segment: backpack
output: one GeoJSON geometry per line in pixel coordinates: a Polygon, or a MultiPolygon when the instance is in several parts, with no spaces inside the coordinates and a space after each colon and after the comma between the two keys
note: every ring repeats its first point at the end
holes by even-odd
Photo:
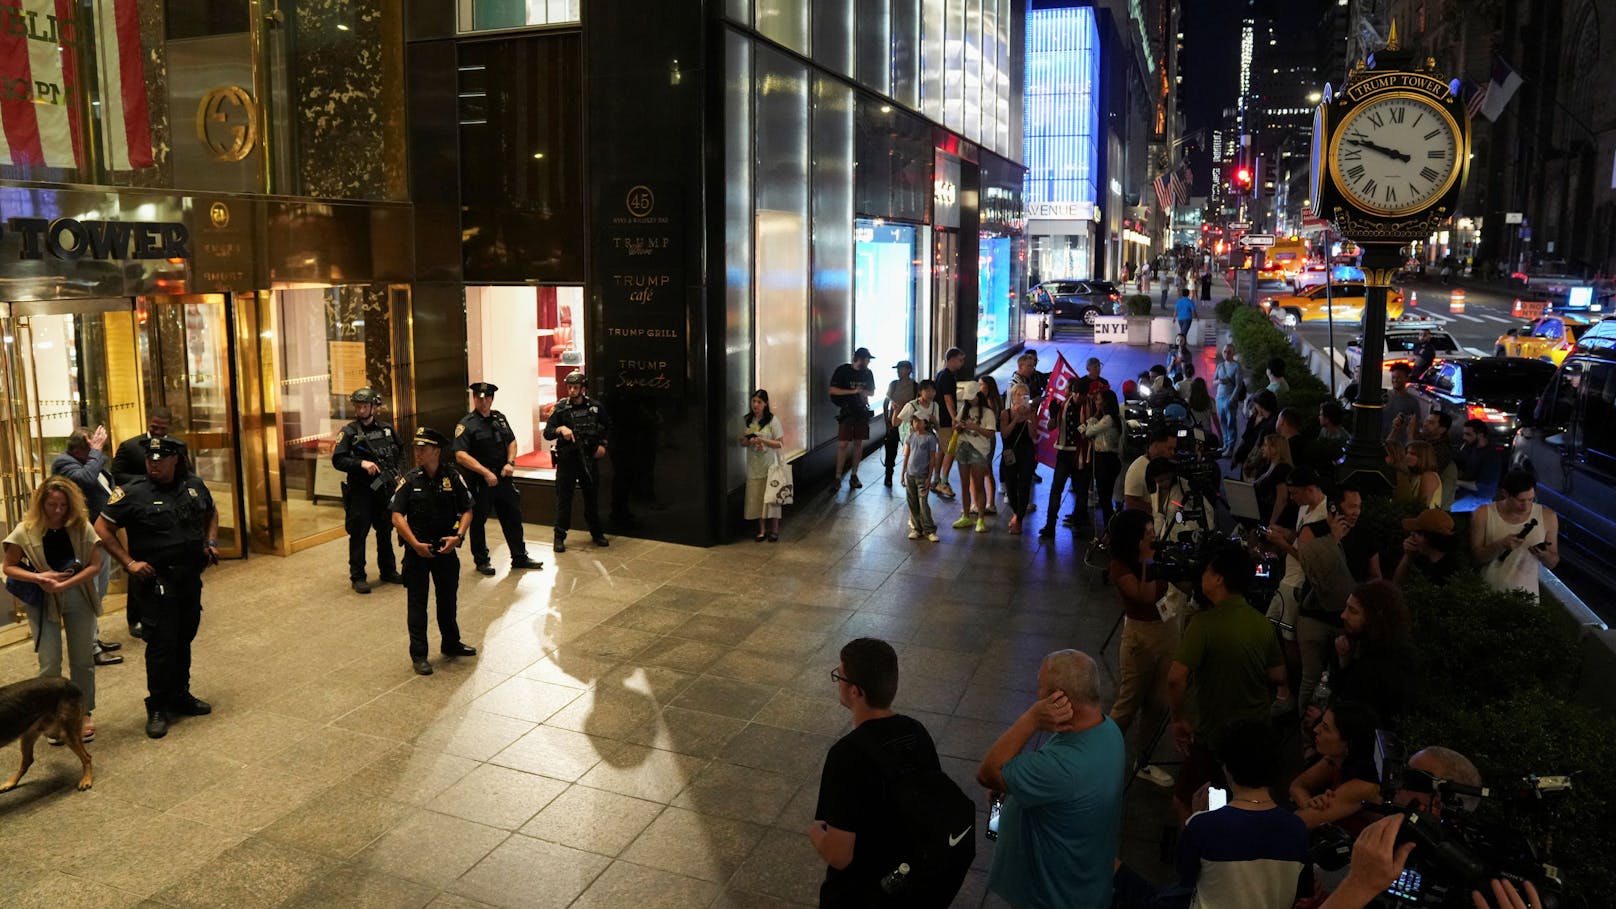
{"type": "MultiPolygon", "coordinates": [[[[891,895],[890,905],[927,909],[946,909],[959,891],[976,854],[976,805],[942,769],[916,769],[907,750],[865,748],[866,752],[881,772],[886,804],[893,820],[892,827],[898,841],[898,861],[910,867],[902,890],[891,895]]],[[[883,879],[895,869],[882,869],[883,879]]]]}

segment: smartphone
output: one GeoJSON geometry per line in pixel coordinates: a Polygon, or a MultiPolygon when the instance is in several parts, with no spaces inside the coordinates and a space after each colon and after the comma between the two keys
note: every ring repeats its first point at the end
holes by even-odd
{"type": "Polygon", "coordinates": [[[989,809],[989,815],[985,837],[990,840],[996,840],[998,835],[1002,806],[1004,799],[1004,793],[993,793],[990,798],[989,809]]]}
{"type": "Polygon", "coordinates": [[[1215,787],[1209,787],[1208,792],[1208,810],[1216,810],[1227,806],[1227,790],[1215,787]]]}
{"type": "Polygon", "coordinates": [[[1534,551],[1541,552],[1545,551],[1549,548],[1549,544],[1545,541],[1537,544],[1531,547],[1534,551]]]}

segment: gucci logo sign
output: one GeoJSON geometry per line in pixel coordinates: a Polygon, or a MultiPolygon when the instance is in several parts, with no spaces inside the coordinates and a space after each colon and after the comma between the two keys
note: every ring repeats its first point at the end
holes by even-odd
{"type": "Polygon", "coordinates": [[[257,142],[259,113],[257,103],[243,87],[230,85],[209,89],[199,104],[196,117],[196,131],[198,140],[212,153],[214,160],[225,162],[236,162],[244,159],[251,153],[257,142]]]}
{"type": "Polygon", "coordinates": [[[957,199],[957,189],[954,183],[940,178],[934,181],[934,197],[935,201],[944,205],[954,205],[957,199]]]}

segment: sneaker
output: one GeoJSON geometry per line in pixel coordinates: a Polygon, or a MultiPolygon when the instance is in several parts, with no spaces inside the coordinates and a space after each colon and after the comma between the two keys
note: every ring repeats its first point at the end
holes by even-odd
{"type": "Polygon", "coordinates": [[[150,709],[148,713],[148,719],[145,729],[146,735],[150,738],[156,739],[164,737],[168,730],[168,718],[162,710],[150,709]]]}
{"type": "Polygon", "coordinates": [[[971,527],[974,522],[973,516],[966,514],[962,514],[951,526],[956,529],[965,529],[971,527]]]}
{"type": "Polygon", "coordinates": [[[933,486],[933,492],[945,499],[952,499],[956,498],[956,493],[948,483],[942,483],[933,486]]]}
{"type": "Polygon", "coordinates": [[[930,542],[940,542],[940,537],[934,532],[926,534],[926,540],[930,542]]]}
{"type": "Polygon", "coordinates": [[[1147,765],[1139,770],[1135,776],[1140,779],[1162,788],[1170,788],[1174,783],[1173,776],[1161,768],[1155,765],[1147,765]]]}
{"type": "Polygon", "coordinates": [[[910,530],[907,535],[908,540],[917,540],[921,538],[921,534],[916,530],[910,530]]]}
{"type": "Polygon", "coordinates": [[[984,518],[979,517],[975,523],[975,533],[988,533],[989,527],[984,518]]]}

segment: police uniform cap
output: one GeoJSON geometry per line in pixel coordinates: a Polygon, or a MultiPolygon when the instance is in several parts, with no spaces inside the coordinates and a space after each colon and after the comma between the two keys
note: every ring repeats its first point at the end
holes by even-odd
{"type": "Polygon", "coordinates": [[[580,370],[572,370],[563,380],[565,384],[572,385],[581,385],[586,384],[586,375],[580,370]]]}
{"type": "Polygon", "coordinates": [[[498,390],[498,386],[494,384],[486,382],[475,382],[468,386],[473,395],[480,398],[485,397],[494,397],[498,390]]]}
{"type": "Polygon", "coordinates": [[[176,441],[167,437],[160,438],[154,437],[149,437],[146,443],[146,456],[148,460],[156,461],[165,457],[176,456],[181,452],[181,445],[176,441]]]}
{"type": "Polygon", "coordinates": [[[418,428],[414,434],[413,438],[415,446],[422,446],[429,445],[441,448],[447,444],[447,440],[443,434],[432,428],[423,426],[418,428]]]}

